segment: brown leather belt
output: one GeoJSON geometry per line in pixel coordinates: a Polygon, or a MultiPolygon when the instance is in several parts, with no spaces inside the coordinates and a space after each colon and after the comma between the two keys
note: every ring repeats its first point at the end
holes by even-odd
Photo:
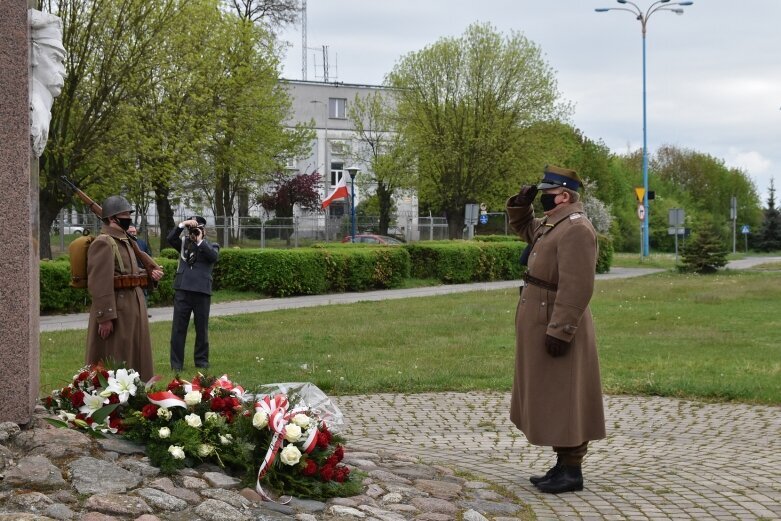
{"type": "Polygon", "coordinates": [[[556,292],[558,288],[557,289],[557,284],[551,283],[537,278],[530,275],[526,271],[522,278],[525,284],[529,284],[534,285],[552,292],[556,292]]]}
{"type": "Polygon", "coordinates": [[[114,289],[124,289],[137,287],[146,288],[149,284],[147,274],[129,274],[127,275],[122,275],[114,276],[113,282],[114,286],[114,289]]]}

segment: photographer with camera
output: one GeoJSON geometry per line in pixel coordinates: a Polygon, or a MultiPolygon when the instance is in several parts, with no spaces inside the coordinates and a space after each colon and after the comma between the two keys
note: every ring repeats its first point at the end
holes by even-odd
{"type": "Polygon", "coordinates": [[[182,222],[168,234],[167,241],[172,247],[180,251],[179,262],[174,281],[174,307],[170,347],[170,363],[173,370],[182,371],[184,363],[184,350],[191,312],[193,314],[196,334],[194,357],[195,366],[199,368],[209,368],[208,322],[212,289],[212,270],[219,257],[219,245],[205,240],[206,219],[200,216],[194,216],[182,222]],[[186,228],[187,236],[183,241],[180,235],[186,228]]]}

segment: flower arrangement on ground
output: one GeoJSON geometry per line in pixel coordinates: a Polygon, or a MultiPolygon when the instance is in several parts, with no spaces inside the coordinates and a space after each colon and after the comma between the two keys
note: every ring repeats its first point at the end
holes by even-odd
{"type": "Polygon", "coordinates": [[[344,455],[343,439],[329,429],[328,421],[341,423],[341,415],[320,390],[311,384],[274,384],[274,392],[249,394],[225,375],[219,378],[199,374],[190,381],[175,378],[162,390],[154,388],[155,380],[144,385],[136,371],[129,369],[110,370],[100,365],[81,369],[66,387],[54,391],[44,401],[45,406],[59,417],[48,421],[58,426],[80,429],[95,435],[118,434],[145,445],[150,461],[165,473],[172,473],[183,467],[209,461],[243,477],[246,484],[255,481],[256,490],[268,500],[263,484],[283,494],[316,499],[357,494],[361,490],[360,478],[341,462],[344,455]]]}

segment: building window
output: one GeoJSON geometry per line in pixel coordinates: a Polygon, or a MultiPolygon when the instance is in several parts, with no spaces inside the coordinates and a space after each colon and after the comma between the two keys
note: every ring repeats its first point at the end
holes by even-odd
{"type": "Polygon", "coordinates": [[[346,119],[346,98],[329,98],[329,118],[334,119],[346,119]]]}
{"type": "Polygon", "coordinates": [[[344,156],[350,154],[350,143],[346,141],[338,140],[330,140],[331,153],[340,156],[344,156]]]}
{"type": "Polygon", "coordinates": [[[344,162],[332,162],[330,170],[330,182],[331,186],[335,186],[344,174],[344,162]]]}
{"type": "Polygon", "coordinates": [[[298,170],[298,160],[295,158],[286,158],[285,163],[285,169],[288,170],[298,170]]]}

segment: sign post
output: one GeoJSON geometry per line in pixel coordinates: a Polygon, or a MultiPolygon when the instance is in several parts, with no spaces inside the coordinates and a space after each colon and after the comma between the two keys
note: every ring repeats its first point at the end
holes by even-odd
{"type": "Polygon", "coordinates": [[[467,239],[470,240],[474,238],[474,226],[478,223],[479,210],[479,206],[476,204],[465,204],[465,219],[466,231],[467,239]]]}
{"type": "Polygon", "coordinates": [[[734,195],[732,198],[731,196],[730,219],[732,220],[733,248],[733,254],[736,253],[736,231],[737,209],[737,199],[734,195]]]}
{"type": "Polygon", "coordinates": [[[678,250],[678,235],[682,235],[686,232],[683,227],[685,222],[685,213],[684,209],[678,208],[671,208],[668,212],[668,223],[670,227],[668,230],[668,234],[674,235],[675,239],[675,261],[677,264],[678,250]]]}
{"type": "Polygon", "coordinates": [[[749,225],[748,225],[743,224],[741,228],[741,232],[744,236],[744,245],[745,251],[747,254],[747,238],[750,231],[749,225]]]}

